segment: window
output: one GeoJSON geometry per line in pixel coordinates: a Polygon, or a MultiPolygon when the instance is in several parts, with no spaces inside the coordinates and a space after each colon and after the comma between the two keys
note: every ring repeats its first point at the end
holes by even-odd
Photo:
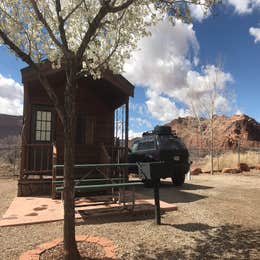
{"type": "Polygon", "coordinates": [[[155,145],[154,141],[148,141],[146,142],[140,142],[138,146],[138,150],[147,150],[154,149],[155,147],[155,145]]]}
{"type": "Polygon", "coordinates": [[[43,141],[47,142],[51,140],[51,136],[52,120],[52,113],[49,111],[36,111],[35,126],[35,140],[38,141],[43,141]]]}
{"type": "Polygon", "coordinates": [[[131,150],[132,152],[136,152],[138,147],[139,142],[134,142],[136,143],[133,143],[131,150]]]}

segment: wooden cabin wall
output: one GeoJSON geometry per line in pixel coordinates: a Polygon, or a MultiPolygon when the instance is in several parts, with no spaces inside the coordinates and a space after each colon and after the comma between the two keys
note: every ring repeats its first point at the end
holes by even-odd
{"type": "MultiPolygon", "coordinates": [[[[93,119],[95,123],[94,136],[93,143],[83,144],[76,144],[76,163],[97,163],[108,162],[107,158],[112,155],[112,148],[114,144],[114,113],[115,109],[128,102],[128,97],[133,95],[133,91],[134,87],[126,80],[119,76],[109,74],[102,79],[94,81],[89,78],[82,78],[79,82],[79,91],[77,99],[77,115],[86,116],[93,119]]],[[[26,68],[21,71],[24,88],[24,110],[22,138],[22,153],[20,178],[18,182],[18,196],[29,196],[39,194],[50,194],[52,169],[49,170],[48,166],[52,166],[52,156],[49,152],[45,157],[50,159],[47,163],[47,171],[43,173],[43,168],[36,169],[30,166],[32,161],[37,163],[38,158],[35,154],[35,150],[44,148],[51,152],[51,145],[54,141],[57,147],[58,163],[63,164],[63,155],[64,151],[63,146],[63,127],[58,117],[54,114],[54,125],[52,131],[53,137],[51,141],[44,146],[42,142],[37,142],[41,145],[34,145],[34,130],[32,127],[35,119],[33,117],[33,110],[35,106],[48,106],[53,109],[52,103],[49,98],[45,90],[38,81],[37,75],[31,68],[26,68]]],[[[48,63],[42,64],[41,68],[42,72],[46,74],[58,97],[60,97],[60,102],[63,103],[65,80],[65,73],[62,69],[53,71],[48,63]]],[[[77,170],[76,174],[85,174],[85,172],[78,172],[77,170]]],[[[40,152],[40,162],[43,157],[40,152]]],[[[110,172],[105,170],[106,174],[110,174],[110,172]]],[[[58,175],[63,173],[61,171],[58,175]]]]}
{"type": "MultiPolygon", "coordinates": [[[[76,163],[99,163],[99,150],[102,143],[107,147],[111,147],[113,145],[114,129],[114,108],[103,102],[102,94],[97,95],[97,92],[92,89],[99,86],[91,81],[86,82],[93,85],[80,85],[76,104],[77,102],[76,110],[78,115],[84,115],[87,117],[91,118],[95,121],[94,138],[93,144],[76,144],[76,163]]],[[[25,85],[25,89],[27,89],[28,95],[28,101],[26,101],[26,117],[31,119],[26,121],[26,129],[27,137],[25,142],[29,143],[33,143],[32,132],[32,107],[35,105],[53,106],[45,91],[41,85],[35,82],[31,82],[25,85]]],[[[58,162],[63,163],[63,142],[64,138],[63,131],[63,127],[58,117],[55,115],[53,134],[53,140],[56,144],[58,152],[58,162]]],[[[55,91],[58,97],[63,97],[64,85],[56,82],[55,91]]]]}

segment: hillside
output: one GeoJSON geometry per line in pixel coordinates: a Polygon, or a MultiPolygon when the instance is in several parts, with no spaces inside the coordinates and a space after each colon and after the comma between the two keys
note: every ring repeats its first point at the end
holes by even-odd
{"type": "MultiPolygon", "coordinates": [[[[240,124],[241,132],[240,139],[241,147],[248,148],[256,147],[260,147],[260,124],[254,119],[246,115],[236,115],[229,117],[221,115],[222,116],[214,115],[214,144],[216,148],[223,149],[231,149],[237,146],[236,135],[235,133],[240,124]]],[[[189,148],[205,148],[207,145],[207,139],[209,136],[209,130],[207,122],[204,118],[201,121],[202,129],[202,134],[199,133],[198,128],[198,119],[191,117],[181,118],[175,119],[168,124],[172,129],[176,131],[177,135],[181,137],[189,148]]]]}
{"type": "Polygon", "coordinates": [[[20,134],[22,126],[22,116],[14,116],[2,114],[0,114],[0,139],[7,138],[5,137],[12,136],[16,136],[20,134]]]}
{"type": "MultiPolygon", "coordinates": [[[[224,149],[234,148],[236,145],[236,137],[235,130],[239,124],[241,128],[241,147],[260,147],[260,124],[254,119],[246,115],[236,115],[229,117],[221,115],[222,116],[215,115],[214,118],[215,144],[215,148],[224,149]]],[[[192,117],[187,117],[181,118],[175,119],[168,124],[172,129],[176,131],[177,135],[181,137],[189,148],[205,148],[207,144],[206,143],[207,137],[209,133],[206,120],[202,120],[203,132],[202,137],[198,131],[198,122],[196,118],[192,117]]],[[[0,114],[0,140],[9,136],[15,136],[19,135],[21,130],[22,124],[22,116],[15,116],[0,114]]]]}

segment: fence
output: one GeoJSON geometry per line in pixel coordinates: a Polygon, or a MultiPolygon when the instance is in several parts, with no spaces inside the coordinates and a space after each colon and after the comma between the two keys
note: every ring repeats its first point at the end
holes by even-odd
{"type": "MultiPolygon", "coordinates": [[[[258,148],[244,148],[236,149],[230,150],[232,149],[215,149],[213,152],[213,167],[215,171],[220,171],[224,168],[235,167],[240,163],[245,163],[252,167],[260,164],[260,147],[258,148]]],[[[202,168],[207,172],[210,168],[210,151],[207,149],[190,149],[190,158],[193,162],[193,164],[202,168]]]]}
{"type": "MultiPolygon", "coordinates": [[[[232,150],[228,149],[214,150],[213,157],[214,171],[220,171],[224,168],[231,167],[236,167],[239,162],[246,163],[250,166],[260,165],[260,147],[258,148],[243,148],[232,150]]],[[[6,147],[0,147],[0,176],[18,176],[20,169],[20,161],[21,147],[15,146],[10,146],[6,147]]],[[[210,170],[210,151],[206,149],[189,149],[190,154],[190,158],[193,162],[193,165],[203,168],[203,170],[208,171],[210,170]]]]}

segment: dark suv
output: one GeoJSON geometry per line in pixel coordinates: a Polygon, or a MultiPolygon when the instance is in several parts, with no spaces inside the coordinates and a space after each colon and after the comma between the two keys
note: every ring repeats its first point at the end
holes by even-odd
{"type": "MultiPolygon", "coordinates": [[[[185,174],[189,171],[190,168],[189,153],[184,143],[179,139],[175,133],[172,133],[170,126],[156,126],[153,131],[143,133],[142,137],[134,142],[130,150],[129,151],[128,160],[130,163],[143,162],[162,162],[162,166],[157,170],[156,175],[158,174],[158,178],[164,178],[171,177],[174,184],[180,187],[184,182],[185,178],[185,174]]],[[[138,167],[132,167],[128,170],[131,172],[138,173],[138,167]]]]}

